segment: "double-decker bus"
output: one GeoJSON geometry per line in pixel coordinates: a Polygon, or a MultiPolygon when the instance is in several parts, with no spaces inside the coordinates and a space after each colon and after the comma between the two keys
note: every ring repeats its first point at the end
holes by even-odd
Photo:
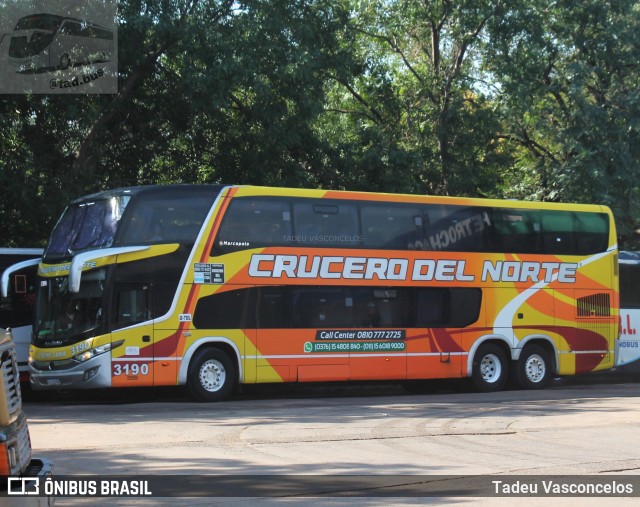
{"type": "Polygon", "coordinates": [[[361,380],[400,380],[470,377],[480,391],[499,391],[510,376],[523,388],[542,388],[553,375],[571,375],[613,367],[619,324],[617,243],[613,215],[605,206],[224,185],[170,185],[120,189],[80,198],[69,205],[54,228],[39,269],[39,288],[30,363],[32,385],[38,389],[184,385],[197,400],[214,401],[227,398],[237,384],[361,380]]]}
{"type": "Polygon", "coordinates": [[[53,70],[58,69],[64,70],[73,65],[78,65],[96,62],[106,62],[110,60],[114,51],[114,36],[113,31],[85,20],[69,17],[46,13],[27,15],[19,19],[16,24],[10,40],[8,55],[10,64],[18,66],[27,71],[53,70]]]}
{"type": "Polygon", "coordinates": [[[616,372],[640,372],[640,325],[640,252],[634,251],[619,251],[620,284],[620,306],[621,324],[618,359],[616,365],[616,372]]]}
{"type": "Polygon", "coordinates": [[[28,379],[28,352],[31,339],[32,323],[34,316],[38,265],[44,249],[38,248],[0,248],[0,328],[11,328],[16,349],[20,380],[25,383],[28,379]]]}

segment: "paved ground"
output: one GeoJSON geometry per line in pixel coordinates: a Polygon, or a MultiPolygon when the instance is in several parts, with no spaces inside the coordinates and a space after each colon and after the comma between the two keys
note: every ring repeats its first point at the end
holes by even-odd
{"type": "MultiPolygon", "coordinates": [[[[425,393],[407,393],[395,384],[308,386],[269,386],[250,389],[229,401],[217,404],[192,403],[177,389],[73,393],[57,398],[27,396],[25,407],[29,420],[34,452],[54,461],[56,475],[168,475],[177,474],[212,475],[330,475],[484,476],[545,475],[609,476],[640,475],[640,384],[634,378],[592,377],[556,381],[552,388],[542,391],[508,391],[492,394],[475,393],[460,387],[460,383],[433,382],[425,393]]],[[[323,498],[316,501],[300,498],[260,499],[262,505],[323,505],[516,505],[525,501],[530,505],[605,505],[637,503],[637,499],[612,498],[457,498],[454,490],[443,498],[323,498]]],[[[166,505],[254,505],[255,499],[239,498],[203,499],[164,500],[166,505]]],[[[160,501],[102,499],[98,505],[155,505],[160,501]]],[[[58,505],[96,505],[96,499],[56,499],[58,505]]]]}

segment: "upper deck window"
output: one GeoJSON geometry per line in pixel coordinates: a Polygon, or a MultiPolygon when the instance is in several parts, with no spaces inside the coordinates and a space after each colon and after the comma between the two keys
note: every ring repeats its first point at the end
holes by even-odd
{"type": "Polygon", "coordinates": [[[285,246],[336,248],[361,248],[387,250],[411,250],[562,255],[587,255],[606,251],[609,238],[609,216],[605,213],[574,211],[570,209],[556,210],[509,208],[476,205],[470,206],[430,203],[397,203],[327,199],[261,196],[232,198],[217,237],[213,255],[251,248],[271,246],[285,246]]]}
{"type": "Polygon", "coordinates": [[[65,257],[90,248],[106,248],[111,247],[123,212],[129,201],[130,196],[115,196],[107,199],[84,202],[69,206],[54,229],[46,252],[44,257],[65,257]]]}
{"type": "Polygon", "coordinates": [[[172,194],[161,193],[138,194],[125,215],[123,219],[122,227],[115,242],[116,246],[121,246],[160,243],[172,243],[191,244],[195,243],[200,230],[216,196],[211,190],[199,191],[192,189],[176,189],[172,194]]]}
{"type": "Polygon", "coordinates": [[[387,205],[366,203],[360,207],[364,246],[370,248],[379,248],[405,250],[421,249],[422,241],[422,228],[423,222],[422,211],[416,206],[387,205]]]}
{"type": "Polygon", "coordinates": [[[279,200],[243,198],[232,200],[226,213],[216,240],[215,247],[225,252],[271,245],[291,245],[292,235],[291,215],[288,202],[279,200]]]}
{"type": "Polygon", "coordinates": [[[360,238],[357,214],[357,203],[323,201],[317,202],[310,200],[293,202],[293,210],[295,229],[295,241],[298,246],[345,247],[354,247],[360,243],[360,238]]]}

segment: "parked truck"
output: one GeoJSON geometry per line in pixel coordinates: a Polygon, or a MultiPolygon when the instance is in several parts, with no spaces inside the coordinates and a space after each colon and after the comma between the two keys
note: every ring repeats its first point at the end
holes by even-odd
{"type": "Polygon", "coordinates": [[[43,506],[51,504],[52,499],[44,495],[41,487],[38,492],[38,485],[43,479],[52,474],[53,464],[45,459],[33,458],[26,416],[22,408],[22,401],[15,345],[10,330],[0,329],[0,504],[14,506],[43,506]]]}

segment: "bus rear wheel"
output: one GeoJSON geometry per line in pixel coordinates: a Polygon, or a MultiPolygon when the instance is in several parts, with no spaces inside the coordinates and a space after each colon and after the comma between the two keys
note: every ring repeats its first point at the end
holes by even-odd
{"type": "Polygon", "coordinates": [[[234,388],[236,380],[236,371],[235,366],[228,354],[221,350],[216,348],[207,348],[199,351],[195,354],[190,363],[187,378],[187,389],[189,393],[196,401],[205,402],[221,401],[227,398],[232,392],[234,388]]]}
{"type": "Polygon", "coordinates": [[[480,346],[475,354],[472,365],[472,380],[477,389],[482,392],[493,392],[501,390],[504,386],[508,377],[508,365],[505,353],[500,347],[494,344],[488,343],[480,346]]]}
{"type": "Polygon", "coordinates": [[[549,352],[539,345],[532,344],[525,347],[521,354],[519,359],[516,364],[516,371],[515,379],[518,386],[525,389],[541,389],[548,385],[551,375],[551,366],[549,352]]]}

